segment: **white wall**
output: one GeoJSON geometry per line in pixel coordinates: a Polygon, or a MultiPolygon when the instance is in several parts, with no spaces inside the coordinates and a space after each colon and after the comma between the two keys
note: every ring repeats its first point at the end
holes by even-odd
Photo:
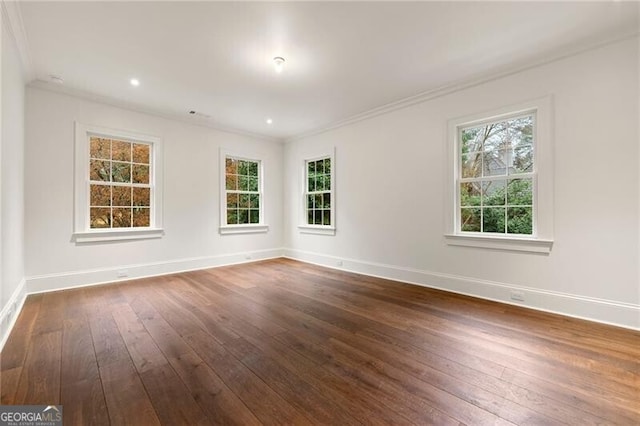
{"type": "Polygon", "coordinates": [[[289,143],[285,146],[285,239],[289,256],[332,266],[342,259],[345,268],[409,281],[509,302],[510,288],[525,289],[525,305],[637,328],[640,327],[639,245],[638,160],[639,139],[638,38],[633,38],[420,103],[412,106],[289,143]],[[448,246],[443,238],[446,158],[444,146],[449,119],[492,110],[550,94],[554,97],[555,177],[555,243],[549,256],[448,246]],[[336,147],[337,233],[334,237],[300,234],[296,228],[300,205],[300,163],[305,156],[323,147],[336,147]]]}
{"type": "Polygon", "coordinates": [[[283,149],[282,144],[255,139],[119,108],[29,86],[27,90],[26,115],[26,270],[28,291],[39,291],[116,280],[118,270],[126,269],[130,277],[162,273],[246,260],[247,253],[256,258],[279,255],[282,244],[282,167],[283,149]],[[75,245],[71,240],[73,228],[74,148],[74,120],[84,124],[130,131],[162,137],[164,151],[164,182],[163,225],[166,234],[160,239],[75,245]],[[265,175],[265,216],[270,228],[267,234],[219,235],[219,147],[254,152],[263,160],[265,175]]]}
{"type": "Polygon", "coordinates": [[[2,53],[1,57],[1,75],[0,90],[1,94],[0,121],[1,134],[0,139],[0,342],[9,324],[14,318],[20,302],[24,295],[24,267],[25,263],[24,242],[24,102],[25,94],[23,72],[13,36],[7,25],[0,16],[2,53]]]}

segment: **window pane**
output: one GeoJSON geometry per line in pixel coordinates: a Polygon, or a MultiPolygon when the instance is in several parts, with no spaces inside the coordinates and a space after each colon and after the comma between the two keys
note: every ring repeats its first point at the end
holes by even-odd
{"type": "Polygon", "coordinates": [[[483,217],[483,232],[501,233],[505,233],[505,207],[491,207],[482,209],[483,217]]]}
{"type": "Polygon", "coordinates": [[[331,179],[330,175],[325,175],[324,178],[324,187],[326,191],[330,191],[331,189],[331,179]]]}
{"type": "Polygon", "coordinates": [[[506,180],[492,180],[490,181],[486,181],[482,183],[483,190],[482,197],[482,204],[486,206],[505,206],[505,190],[506,180]]]}
{"type": "Polygon", "coordinates": [[[131,206],[131,200],[132,202],[131,194],[132,188],[128,186],[112,186],[112,201],[114,206],[131,206]]]}
{"type": "Polygon", "coordinates": [[[330,158],[326,158],[325,160],[324,158],[324,173],[328,175],[331,173],[331,160],[330,158]]]}
{"type": "Polygon", "coordinates": [[[112,140],[112,160],[131,162],[131,143],[117,140],[112,140]]]}
{"type": "Polygon", "coordinates": [[[133,227],[150,227],[150,208],[142,208],[138,207],[133,209],[133,227]]]}
{"type": "Polygon", "coordinates": [[[240,194],[239,197],[239,207],[242,208],[249,208],[250,206],[250,198],[249,194],[240,194]]]}
{"type": "Polygon", "coordinates": [[[108,182],[111,180],[110,169],[110,161],[96,160],[90,160],[90,180],[97,181],[103,181],[108,182]]]}
{"type": "Polygon", "coordinates": [[[499,176],[506,175],[507,171],[508,156],[507,151],[501,150],[493,151],[483,154],[483,176],[499,176]]]}
{"type": "Polygon", "coordinates": [[[461,175],[463,178],[480,177],[482,172],[482,154],[478,152],[472,152],[470,153],[463,153],[461,159],[461,175]]]}
{"type": "Polygon", "coordinates": [[[308,192],[312,192],[316,191],[315,182],[315,178],[313,177],[309,177],[308,180],[308,192]]]}
{"type": "Polygon", "coordinates": [[[480,189],[481,187],[481,182],[466,182],[460,184],[460,206],[479,206],[481,203],[481,193],[480,189]]]}
{"type": "Polygon", "coordinates": [[[250,207],[253,208],[259,208],[260,206],[260,198],[258,194],[250,194],[250,207]]]}
{"type": "Polygon", "coordinates": [[[317,163],[309,161],[311,162],[308,162],[308,168],[307,173],[308,177],[312,177],[315,176],[315,164],[317,163]]]}
{"type": "Polygon", "coordinates": [[[314,208],[317,209],[322,208],[323,204],[323,195],[321,194],[316,194],[314,197],[314,208]]]}
{"type": "Polygon", "coordinates": [[[323,210],[323,225],[327,225],[327,226],[331,225],[331,211],[329,210],[323,210]]]}
{"type": "Polygon", "coordinates": [[[135,187],[137,188],[133,188],[133,205],[143,207],[150,207],[151,203],[150,202],[150,188],[139,188],[135,187]]]}
{"type": "Polygon", "coordinates": [[[117,182],[126,183],[131,182],[131,164],[125,163],[113,162],[112,165],[113,182],[117,182]]]}
{"type": "Polygon", "coordinates": [[[249,175],[253,177],[258,177],[258,163],[256,162],[252,162],[250,163],[249,164],[249,175]]]}
{"type": "Polygon", "coordinates": [[[531,207],[507,207],[507,233],[514,234],[525,234],[532,235],[532,228],[533,216],[531,207]]]}
{"type": "Polygon", "coordinates": [[[239,207],[239,194],[235,193],[231,194],[227,194],[227,208],[235,210],[239,207]]]}
{"type": "Polygon", "coordinates": [[[461,208],[461,230],[468,232],[481,232],[481,212],[480,208],[461,208]]]}
{"type": "Polygon", "coordinates": [[[144,144],[138,144],[134,143],[132,149],[133,158],[133,162],[146,164],[150,164],[150,145],[144,144]]]}
{"type": "Polygon", "coordinates": [[[251,209],[249,215],[250,224],[251,223],[259,223],[259,210],[255,209],[251,209]]]}
{"type": "Polygon", "coordinates": [[[132,221],[132,208],[124,208],[120,207],[118,208],[113,208],[113,228],[131,227],[132,221]]]}
{"type": "Polygon", "coordinates": [[[110,228],[110,224],[111,222],[110,218],[111,210],[110,208],[90,208],[90,228],[110,228]]]}
{"type": "Polygon", "coordinates": [[[90,158],[106,159],[110,159],[111,151],[111,141],[108,139],[94,137],[90,137],[90,158]]]}
{"type": "Polygon", "coordinates": [[[320,175],[317,175],[315,179],[315,185],[316,191],[321,191],[325,190],[324,185],[324,177],[320,175]]]}
{"type": "Polygon", "coordinates": [[[322,223],[322,210],[314,210],[314,224],[319,225],[323,224],[322,223]]]}
{"type": "Polygon", "coordinates": [[[314,222],[314,212],[311,208],[309,211],[308,209],[307,220],[307,224],[313,224],[314,222]]]}
{"type": "Polygon", "coordinates": [[[256,177],[249,177],[249,191],[252,191],[257,192],[258,190],[258,178],[256,177]]]}
{"type": "Polygon", "coordinates": [[[227,157],[225,160],[225,173],[228,174],[237,174],[238,167],[237,166],[238,161],[232,158],[227,157]]]}
{"type": "Polygon", "coordinates": [[[465,129],[461,131],[461,154],[466,154],[472,152],[478,152],[482,150],[482,131],[485,127],[478,127],[474,128],[465,129]]]}
{"type": "Polygon", "coordinates": [[[149,184],[150,180],[149,170],[149,166],[145,165],[141,165],[133,164],[132,167],[133,183],[145,184],[149,184]]]}
{"type": "Polygon", "coordinates": [[[484,153],[491,153],[508,149],[510,145],[510,134],[508,121],[502,121],[504,122],[493,123],[486,126],[482,131],[484,140],[482,149],[484,153]]]}
{"type": "Polygon", "coordinates": [[[324,174],[324,162],[323,160],[320,160],[316,161],[316,174],[324,174]]]}
{"type": "Polygon", "coordinates": [[[324,193],[323,196],[323,208],[327,209],[331,208],[331,193],[324,193]]]}
{"type": "Polygon", "coordinates": [[[533,145],[531,144],[526,145],[522,145],[516,146],[510,154],[510,167],[509,174],[520,173],[527,173],[533,171],[533,145]]]}
{"type": "Polygon", "coordinates": [[[511,179],[508,184],[507,193],[507,199],[508,205],[532,205],[533,195],[533,186],[532,179],[511,179]]]}
{"type": "Polygon", "coordinates": [[[307,195],[307,208],[309,209],[313,209],[314,197],[315,199],[314,195],[307,195]]]}
{"type": "Polygon", "coordinates": [[[237,190],[238,188],[238,176],[236,175],[226,175],[226,189],[229,190],[237,190]]]}
{"type": "Polygon", "coordinates": [[[239,209],[238,212],[239,212],[238,221],[239,224],[248,224],[249,222],[249,210],[247,209],[239,209]]]}
{"type": "Polygon", "coordinates": [[[110,187],[106,185],[90,185],[90,206],[111,206],[111,198],[110,187]]]}
{"type": "Polygon", "coordinates": [[[238,176],[238,190],[243,191],[248,191],[249,189],[249,178],[250,177],[242,175],[238,176]]]}
{"type": "Polygon", "coordinates": [[[238,173],[239,175],[248,176],[249,174],[249,166],[248,162],[240,160],[239,162],[238,160],[238,173]]]}
{"type": "Polygon", "coordinates": [[[227,212],[227,224],[231,225],[238,224],[238,210],[236,209],[228,209],[227,212]]]}

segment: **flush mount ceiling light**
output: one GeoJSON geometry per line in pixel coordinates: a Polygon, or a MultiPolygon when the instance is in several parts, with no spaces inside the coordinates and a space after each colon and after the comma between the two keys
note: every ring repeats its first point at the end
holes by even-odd
{"type": "Polygon", "coordinates": [[[137,79],[135,78],[133,78],[130,80],[130,84],[135,87],[138,87],[140,85],[140,81],[137,79]]]}
{"type": "Polygon", "coordinates": [[[265,120],[268,125],[269,123],[269,125],[273,123],[273,120],[270,118],[268,118],[265,120]]]}
{"type": "Polygon", "coordinates": [[[283,57],[277,56],[273,58],[273,59],[275,70],[277,73],[281,73],[284,67],[285,60],[283,57]]]}

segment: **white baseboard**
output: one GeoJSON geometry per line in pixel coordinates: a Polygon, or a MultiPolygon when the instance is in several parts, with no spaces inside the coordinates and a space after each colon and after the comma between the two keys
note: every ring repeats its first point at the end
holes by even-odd
{"type": "Polygon", "coordinates": [[[636,330],[640,330],[640,305],[530,288],[517,285],[433,272],[339,257],[286,248],[284,252],[284,257],[333,268],[447,291],[529,308],[636,330]],[[517,291],[523,294],[525,301],[520,303],[511,300],[511,291],[517,291]]]}
{"type": "Polygon", "coordinates": [[[22,279],[5,305],[0,312],[0,352],[1,352],[9,336],[22,309],[27,295],[25,279],[22,279]]]}
{"type": "Polygon", "coordinates": [[[283,248],[272,249],[203,257],[181,259],[143,264],[131,265],[123,265],[116,267],[100,269],[76,271],[46,275],[32,276],[26,278],[27,290],[29,294],[46,292],[136,279],[215,267],[263,260],[282,257],[283,248]],[[126,276],[121,276],[120,272],[126,272],[126,276]]]}

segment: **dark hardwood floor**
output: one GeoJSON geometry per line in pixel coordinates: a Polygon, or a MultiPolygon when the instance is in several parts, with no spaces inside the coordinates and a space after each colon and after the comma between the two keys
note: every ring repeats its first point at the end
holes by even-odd
{"type": "Polygon", "coordinates": [[[64,425],[117,424],[145,425],[256,424],[392,424],[479,425],[490,424],[545,425],[640,424],[640,333],[385,280],[347,273],[283,259],[30,296],[1,355],[1,404],[64,404],[64,425]]]}

